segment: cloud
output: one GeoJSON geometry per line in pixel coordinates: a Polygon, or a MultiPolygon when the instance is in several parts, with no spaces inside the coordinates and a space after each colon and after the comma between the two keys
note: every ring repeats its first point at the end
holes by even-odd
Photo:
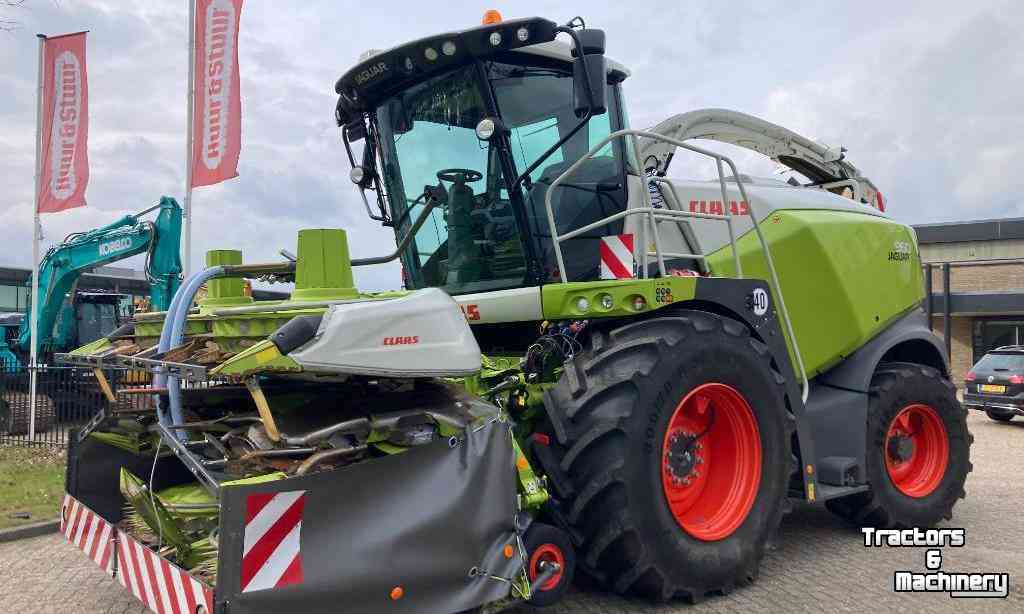
{"type": "MultiPolygon", "coordinates": [[[[1013,1],[809,3],[796,7],[787,2],[594,3],[572,11],[559,2],[529,0],[505,10],[507,18],[537,14],[564,22],[580,10],[589,25],[607,30],[609,55],[633,69],[624,87],[633,126],[649,126],[672,114],[703,107],[727,107],[758,115],[829,144],[848,146],[850,159],[883,189],[895,217],[908,223],[1021,214],[1024,179],[1014,165],[1024,151],[1024,56],[1016,50],[1016,34],[1024,28],[1024,11],[1013,1]]],[[[240,51],[243,103],[243,148],[238,179],[194,192],[193,262],[199,263],[205,250],[222,246],[242,248],[248,261],[276,259],[279,248],[293,249],[298,228],[347,227],[354,257],[376,255],[393,250],[393,233],[365,218],[362,202],[347,179],[348,165],[333,118],[333,83],[366,49],[387,47],[430,34],[478,25],[483,8],[475,1],[427,5],[415,2],[363,3],[314,0],[300,3],[246,2],[242,17],[240,51]]],[[[19,15],[25,26],[13,34],[0,34],[0,165],[7,180],[0,196],[0,240],[7,247],[2,264],[29,266],[35,113],[36,31],[54,33],[89,29],[91,180],[87,208],[45,217],[46,243],[148,206],[164,193],[181,197],[184,181],[185,86],[187,61],[185,3],[141,0],[87,0],[55,3],[37,0],[19,15]]],[[[359,285],[377,289],[398,286],[397,264],[356,271],[359,285]]],[[[770,174],[775,165],[739,151],[740,172],[770,174]]],[[[676,167],[674,172],[707,171],[696,163],[676,167]]]]}

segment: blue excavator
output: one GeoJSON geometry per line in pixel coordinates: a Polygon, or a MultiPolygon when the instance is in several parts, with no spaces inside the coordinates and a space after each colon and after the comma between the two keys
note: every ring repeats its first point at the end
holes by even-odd
{"type": "Polygon", "coordinates": [[[38,292],[25,314],[0,314],[0,367],[14,369],[25,363],[31,351],[31,315],[33,309],[39,308],[37,348],[39,356],[67,351],[109,333],[121,323],[120,303],[122,295],[109,293],[77,292],[76,286],[81,275],[95,268],[143,253],[147,254],[145,270],[150,285],[149,308],[155,311],[166,310],[181,281],[180,240],[182,224],[182,210],[174,198],[162,197],[157,205],[132,215],[127,215],[112,223],[92,230],[71,234],[48,251],[40,263],[38,292]],[[153,211],[159,211],[154,220],[142,219],[153,211]]]}

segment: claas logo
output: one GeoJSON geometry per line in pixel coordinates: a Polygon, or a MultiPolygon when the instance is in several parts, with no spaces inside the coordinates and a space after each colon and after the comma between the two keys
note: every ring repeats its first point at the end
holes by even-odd
{"type": "Polygon", "coordinates": [[[407,345],[418,344],[420,340],[419,336],[395,336],[393,337],[385,337],[383,341],[383,345],[386,346],[407,345]]]}

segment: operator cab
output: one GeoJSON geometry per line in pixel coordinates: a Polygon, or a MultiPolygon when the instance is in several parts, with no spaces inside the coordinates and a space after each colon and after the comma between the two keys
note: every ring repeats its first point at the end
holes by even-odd
{"type": "MultiPolygon", "coordinates": [[[[543,284],[559,278],[544,201],[548,186],[569,166],[614,131],[626,127],[621,107],[620,83],[628,74],[624,68],[603,58],[603,32],[535,19],[523,19],[432,37],[370,56],[338,80],[338,120],[347,141],[366,138],[362,164],[354,166],[353,180],[363,188],[376,192],[379,213],[370,216],[394,227],[399,242],[414,229],[413,237],[401,255],[407,288],[439,287],[453,295],[543,284]],[[584,78],[576,50],[581,44],[593,80],[584,78]],[[574,46],[552,40],[558,32],[569,33],[574,46]],[[584,101],[587,83],[595,101],[584,101]],[[417,230],[413,225],[429,209],[427,216],[417,230]]],[[[615,140],[589,159],[553,194],[552,203],[560,234],[595,221],[627,208],[627,157],[621,140],[615,140]]],[[[599,278],[599,237],[622,233],[622,220],[601,226],[561,244],[569,280],[579,281],[599,278]]]]}

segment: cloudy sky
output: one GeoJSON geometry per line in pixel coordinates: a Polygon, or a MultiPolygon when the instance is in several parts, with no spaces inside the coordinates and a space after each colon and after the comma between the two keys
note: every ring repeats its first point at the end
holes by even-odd
{"type": "MultiPolygon", "coordinates": [[[[893,217],[911,223],[1024,215],[1024,173],[1017,168],[1024,153],[1024,57],[1018,39],[1024,28],[1024,5],[1018,1],[830,2],[612,2],[518,1],[509,3],[384,1],[375,3],[320,0],[247,0],[242,13],[240,51],[244,139],[238,179],[194,191],[193,263],[213,247],[242,248],[248,261],[276,259],[279,248],[294,249],[295,232],[302,227],[345,227],[355,256],[379,255],[393,248],[391,233],[365,218],[360,200],[347,178],[348,166],[333,118],[333,82],[368,48],[384,48],[429,34],[476,26],[486,8],[499,8],[507,18],[540,15],[561,22],[581,13],[589,25],[607,30],[608,54],[633,70],[625,85],[632,125],[646,127],[674,113],[705,107],[727,107],[757,115],[825,143],[848,147],[850,160],[883,190],[893,217]]],[[[183,195],[187,45],[185,0],[26,0],[21,7],[0,8],[0,18],[20,21],[20,28],[0,34],[0,164],[5,180],[0,195],[0,264],[30,266],[37,32],[52,34],[89,29],[90,144],[91,175],[86,208],[44,217],[45,243],[147,207],[161,195],[183,195]]],[[[397,266],[357,271],[358,283],[367,290],[399,286],[397,266]]],[[[771,174],[774,164],[743,158],[740,171],[771,174]]]]}

